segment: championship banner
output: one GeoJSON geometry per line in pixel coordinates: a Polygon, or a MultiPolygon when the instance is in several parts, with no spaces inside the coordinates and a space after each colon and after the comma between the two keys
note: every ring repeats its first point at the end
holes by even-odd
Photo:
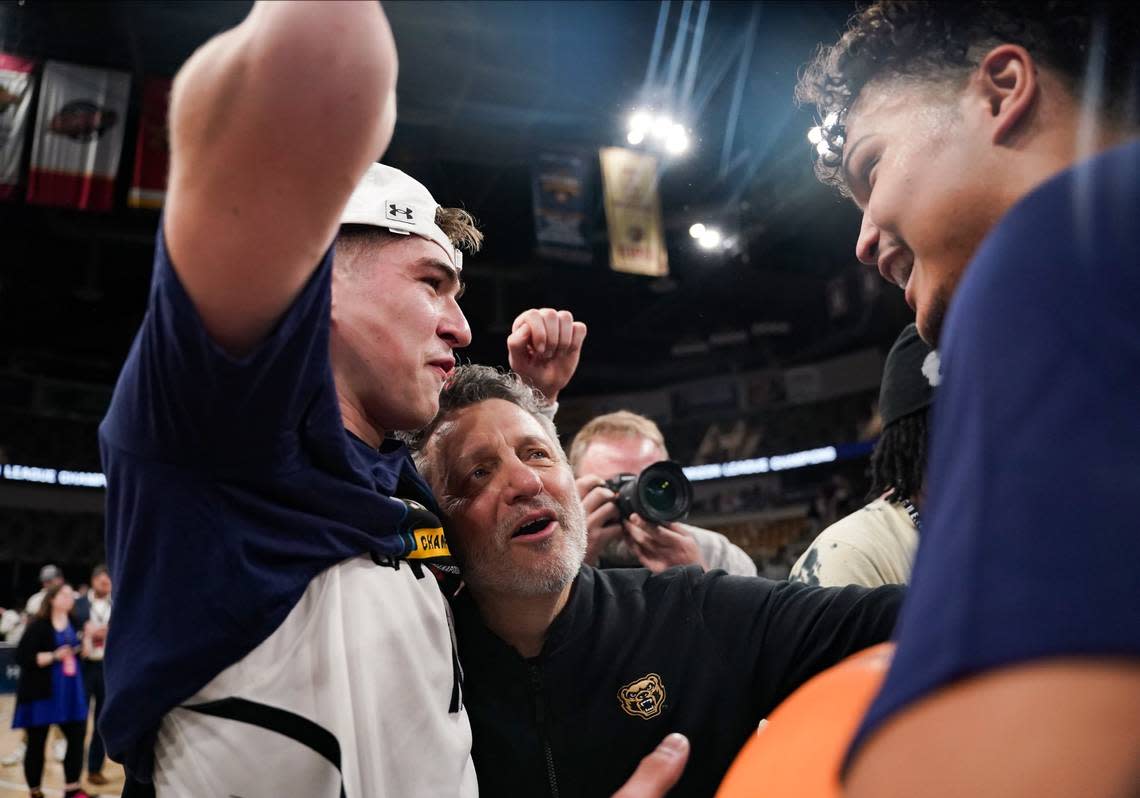
{"type": "Polygon", "coordinates": [[[87,67],[49,60],[44,68],[29,177],[28,201],[37,204],[74,207],[89,210],[108,210],[112,207],[114,183],[120,161],[130,89],[130,77],[128,73],[87,67]]]}
{"type": "Polygon", "coordinates": [[[658,191],[657,160],[653,156],[618,147],[602,148],[600,153],[605,201],[605,209],[610,240],[611,268],[616,271],[663,277],[669,271],[662,224],[658,191]]]}
{"type": "Polygon", "coordinates": [[[165,78],[147,78],[144,84],[132,182],[128,197],[129,206],[137,208],[160,208],[164,202],[169,158],[167,119],[168,103],[172,80],[165,78]]]}
{"type": "Polygon", "coordinates": [[[588,263],[593,259],[587,229],[589,206],[589,164],[586,158],[574,153],[541,153],[533,167],[532,176],[532,187],[537,249],[538,255],[571,262],[588,263]]]}
{"type": "Polygon", "coordinates": [[[24,142],[29,122],[32,98],[35,86],[34,61],[7,54],[0,53],[0,199],[7,199],[13,195],[18,184],[24,142]]]}

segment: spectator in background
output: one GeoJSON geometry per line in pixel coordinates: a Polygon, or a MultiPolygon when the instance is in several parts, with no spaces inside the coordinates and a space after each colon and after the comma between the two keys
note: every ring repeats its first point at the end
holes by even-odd
{"type": "Polygon", "coordinates": [[[70,586],[61,583],[48,588],[42,597],[38,611],[27,627],[16,652],[20,673],[12,727],[27,730],[27,748],[24,758],[24,771],[31,798],[42,798],[41,786],[47,737],[51,726],[57,724],[67,740],[67,752],[64,762],[65,798],[87,798],[80,785],[87,714],[87,699],[78,665],[79,638],[71,622],[70,614],[75,604],[75,596],[70,586]]]}
{"type": "Polygon", "coordinates": [[[40,608],[41,603],[49,590],[64,583],[63,575],[60,569],[54,564],[47,564],[42,567],[39,574],[39,580],[41,584],[41,589],[28,598],[25,607],[25,612],[29,619],[36,616],[40,608]]]}
{"type": "Polygon", "coordinates": [[[757,576],[756,565],[747,554],[720,533],[680,522],[658,526],[643,520],[621,519],[615,502],[616,493],[604,485],[605,481],[624,473],[637,474],[653,463],[669,458],[663,435],[652,419],[627,411],[618,411],[593,418],[576,434],[570,445],[569,459],[575,475],[577,487],[587,513],[588,545],[586,562],[596,566],[603,557],[607,564],[641,565],[656,573],[673,566],[697,564],[706,569],[722,569],[733,575],[757,576]]]}
{"type": "MultiPolygon", "coordinates": [[[[603,486],[604,481],[623,473],[637,474],[648,465],[669,458],[662,433],[653,420],[625,411],[594,418],[575,437],[570,448],[570,460],[587,513],[588,545],[585,560],[588,565],[641,565],[657,573],[672,566],[697,564],[706,569],[721,569],[737,575],[755,576],[758,572],[750,557],[720,533],[681,523],[658,526],[642,520],[620,519],[614,492],[603,486]],[[605,563],[600,563],[603,552],[612,543],[605,563]]],[[[576,371],[587,330],[583,322],[576,322],[568,311],[547,308],[526,310],[515,318],[507,343],[510,368],[541,396],[543,413],[552,420],[556,414],[558,396],[576,371]]]]}
{"type": "Polygon", "coordinates": [[[17,644],[22,633],[24,625],[24,617],[20,610],[6,608],[0,611],[0,639],[12,644],[17,644]]]}
{"type": "Polygon", "coordinates": [[[794,565],[789,578],[813,585],[859,585],[908,584],[921,528],[920,514],[925,474],[929,409],[939,377],[938,355],[919,336],[914,323],[904,329],[887,355],[879,400],[883,431],[871,456],[872,502],[823,530],[794,565]]]}
{"type": "Polygon", "coordinates": [[[105,760],[105,748],[98,726],[105,694],[103,663],[112,605],[112,583],[107,567],[101,564],[94,568],[91,575],[91,589],[77,600],[75,614],[76,623],[83,630],[82,645],[82,659],[84,682],[88,696],[94,701],[93,714],[94,729],[88,751],[88,780],[91,784],[104,785],[108,781],[101,773],[105,760]]]}
{"type": "Polygon", "coordinates": [[[821,529],[831,525],[854,510],[852,505],[855,500],[854,492],[848,480],[842,474],[833,474],[827,481],[820,485],[811,503],[809,514],[818,524],[817,529],[821,529]]]}

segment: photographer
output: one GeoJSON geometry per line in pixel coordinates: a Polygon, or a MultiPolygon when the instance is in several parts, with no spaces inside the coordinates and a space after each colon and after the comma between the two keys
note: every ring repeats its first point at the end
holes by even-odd
{"type": "Polygon", "coordinates": [[[707,570],[720,569],[734,575],[757,576],[756,566],[746,553],[720,533],[680,522],[654,524],[643,518],[625,516],[619,510],[611,481],[620,474],[639,474],[647,467],[669,457],[661,431],[652,420],[628,411],[620,411],[593,418],[575,436],[570,445],[569,458],[588,517],[589,544],[586,562],[593,564],[639,564],[656,573],[670,567],[696,564],[707,570]]]}
{"type": "MultiPolygon", "coordinates": [[[[647,466],[669,458],[662,432],[652,420],[625,410],[591,419],[575,436],[568,451],[579,494],[587,512],[588,545],[584,562],[596,566],[640,564],[656,574],[672,566],[699,565],[706,570],[721,569],[733,575],[757,576],[757,568],[747,554],[720,533],[680,522],[658,525],[641,518],[623,516],[616,503],[617,493],[607,484],[622,474],[640,474],[647,466]]],[[[547,308],[527,310],[515,319],[508,342],[510,368],[545,398],[544,414],[553,419],[559,393],[571,379],[577,367],[586,330],[584,323],[574,321],[570,313],[547,308]]]]}

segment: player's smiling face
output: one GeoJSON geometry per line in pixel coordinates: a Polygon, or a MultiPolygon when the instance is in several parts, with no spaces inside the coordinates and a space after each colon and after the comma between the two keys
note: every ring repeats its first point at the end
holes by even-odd
{"type": "Polygon", "coordinates": [[[924,339],[935,345],[951,298],[974,251],[1007,206],[998,199],[998,175],[992,171],[984,129],[974,125],[962,111],[969,95],[955,95],[939,86],[899,81],[869,84],[862,90],[846,121],[847,133],[843,164],[846,183],[864,216],[856,250],[860,262],[876,267],[882,276],[904,290],[907,303],[915,310],[918,329],[924,339]]]}

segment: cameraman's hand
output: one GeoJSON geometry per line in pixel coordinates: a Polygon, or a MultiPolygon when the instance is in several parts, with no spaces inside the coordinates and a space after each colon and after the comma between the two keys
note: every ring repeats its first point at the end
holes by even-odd
{"type": "Polygon", "coordinates": [[[576,479],[576,486],[587,516],[587,547],[585,562],[596,567],[601,553],[610,542],[618,539],[624,534],[616,501],[616,493],[606,487],[602,479],[594,475],[587,474],[576,479]]]}
{"type": "Polygon", "coordinates": [[[698,545],[692,535],[685,530],[683,525],[675,523],[664,526],[654,525],[635,513],[623,525],[629,539],[631,548],[644,567],[655,573],[659,573],[671,567],[696,564],[707,570],[707,565],[703,562],[698,545]]]}
{"type": "Polygon", "coordinates": [[[507,341],[510,368],[530,385],[543,393],[547,402],[552,404],[557,401],[559,393],[572,378],[579,362],[582,344],[587,333],[586,325],[574,319],[569,311],[545,308],[525,310],[512,323],[512,332],[507,341]]]}

